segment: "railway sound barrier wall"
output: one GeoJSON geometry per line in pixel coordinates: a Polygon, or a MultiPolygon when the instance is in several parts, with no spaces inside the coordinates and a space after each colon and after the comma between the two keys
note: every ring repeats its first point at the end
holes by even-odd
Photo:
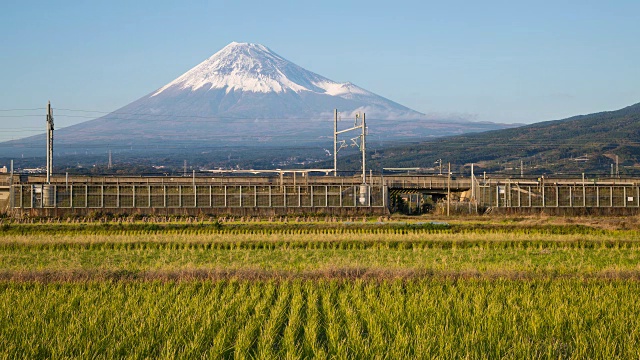
{"type": "Polygon", "coordinates": [[[385,186],[379,185],[209,185],[163,184],[136,185],[132,184],[108,184],[104,185],[86,184],[53,185],[45,184],[17,184],[12,187],[12,208],[19,213],[27,213],[35,215],[47,215],[65,213],[82,213],[100,210],[117,213],[127,212],[150,213],[191,213],[195,211],[209,213],[248,213],[252,212],[265,214],[319,212],[333,213],[352,212],[385,213],[387,206],[387,191],[385,186]],[[53,212],[43,210],[58,210],[53,212]]]}
{"type": "Polygon", "coordinates": [[[566,184],[544,184],[532,185],[513,183],[505,183],[496,185],[480,185],[476,190],[478,203],[484,206],[495,208],[510,208],[514,209],[521,208],[640,208],[640,187],[634,184],[621,184],[609,185],[599,184],[595,185],[581,184],[570,185],[566,184]]]}

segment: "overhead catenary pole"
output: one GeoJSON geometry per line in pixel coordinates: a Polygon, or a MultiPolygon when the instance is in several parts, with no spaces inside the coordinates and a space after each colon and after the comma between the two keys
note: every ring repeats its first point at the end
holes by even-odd
{"type": "Polygon", "coordinates": [[[333,146],[334,166],[334,176],[337,176],[337,135],[338,137],[337,131],[338,113],[337,109],[334,109],[334,139],[333,146]]]}
{"type": "Polygon", "coordinates": [[[47,107],[47,114],[46,118],[47,124],[47,147],[46,182],[50,184],[52,169],[53,147],[53,138],[54,124],[51,105],[49,100],[47,107]]]}
{"type": "Polygon", "coordinates": [[[582,189],[583,197],[582,195],[583,201],[583,207],[586,207],[586,195],[585,178],[585,174],[583,171],[582,176],[582,189]]]}
{"type": "MultiPolygon", "coordinates": [[[[364,194],[366,182],[366,118],[364,113],[360,119],[360,114],[356,113],[353,127],[337,131],[337,110],[334,110],[334,167],[333,171],[336,176],[337,174],[337,152],[341,149],[346,146],[343,141],[338,149],[337,143],[337,135],[356,130],[361,130],[361,135],[351,139],[352,145],[358,147],[362,153],[362,178],[361,195],[364,194]],[[360,142],[357,142],[359,138],[360,142]]],[[[368,198],[367,194],[364,198],[368,198]]]]}
{"type": "Polygon", "coordinates": [[[366,120],[365,115],[363,112],[362,121],[362,139],[361,143],[362,159],[362,183],[366,185],[366,130],[366,120]]]}
{"type": "Polygon", "coordinates": [[[10,209],[12,212],[15,206],[15,199],[13,183],[14,171],[14,161],[12,158],[10,161],[10,209]]]}
{"type": "Polygon", "coordinates": [[[474,201],[476,196],[475,193],[475,184],[474,167],[474,163],[471,163],[471,200],[474,201]]]}
{"type": "Polygon", "coordinates": [[[447,188],[447,216],[451,215],[450,214],[450,198],[451,194],[450,189],[451,173],[451,169],[450,162],[448,164],[448,169],[447,188]]]}
{"type": "Polygon", "coordinates": [[[346,146],[342,141],[340,148],[337,147],[337,135],[360,129],[362,133],[357,137],[351,139],[353,146],[359,147],[362,154],[362,184],[366,184],[366,121],[365,114],[363,114],[361,120],[359,112],[355,115],[355,119],[353,127],[338,131],[337,128],[337,108],[334,112],[334,174],[337,174],[337,154],[339,150],[346,146]],[[356,139],[361,139],[359,144],[356,139]]]}

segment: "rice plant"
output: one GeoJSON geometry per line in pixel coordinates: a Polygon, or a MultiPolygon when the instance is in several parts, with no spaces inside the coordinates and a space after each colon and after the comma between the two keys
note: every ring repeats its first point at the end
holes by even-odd
{"type": "Polygon", "coordinates": [[[640,284],[636,282],[597,280],[587,281],[570,279],[525,281],[503,280],[436,280],[350,281],[334,280],[252,281],[108,283],[0,284],[0,353],[4,358],[81,357],[110,358],[116,357],[321,358],[416,358],[637,358],[640,354],[640,309],[629,300],[640,292],[640,284]]]}

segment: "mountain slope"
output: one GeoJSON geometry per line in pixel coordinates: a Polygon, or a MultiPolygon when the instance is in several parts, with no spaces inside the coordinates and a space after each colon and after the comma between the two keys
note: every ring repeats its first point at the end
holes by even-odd
{"type": "MultiPolygon", "coordinates": [[[[351,120],[354,112],[366,112],[371,138],[380,141],[458,134],[508,127],[502,124],[465,122],[453,119],[429,120],[422,114],[350,83],[335,82],[292,63],[262,45],[234,42],[173,81],[126,106],[100,118],[57,130],[55,136],[56,152],[72,152],[88,148],[138,148],[142,151],[166,147],[210,147],[265,144],[279,147],[330,143],[333,129],[333,109],[339,109],[344,120],[351,120]]],[[[44,134],[4,144],[9,148],[17,145],[21,151],[42,146],[44,134]]]]}
{"type": "Polygon", "coordinates": [[[262,45],[233,42],[211,57],[144,99],[142,105],[158,113],[174,112],[181,108],[191,114],[208,116],[215,115],[253,118],[315,116],[322,114],[330,114],[332,109],[327,107],[327,102],[334,102],[345,110],[352,111],[367,107],[377,112],[394,118],[407,117],[422,117],[422,114],[365,90],[351,83],[338,83],[295,65],[262,45]],[[287,104],[284,109],[280,106],[267,106],[277,98],[280,98],[279,104],[287,104]],[[255,100],[264,102],[256,107],[255,100]],[[190,107],[197,102],[201,107],[190,107]],[[183,100],[186,93],[188,101],[183,100]]]}
{"type": "Polygon", "coordinates": [[[636,168],[640,167],[640,103],[619,110],[576,116],[567,119],[543,122],[517,128],[492,131],[481,133],[443,138],[436,142],[423,142],[410,145],[377,150],[377,158],[372,161],[371,165],[381,167],[420,167],[431,168],[438,159],[452,163],[457,167],[471,163],[479,164],[475,169],[520,174],[520,161],[524,163],[525,174],[541,174],[547,172],[562,172],[567,173],[596,172],[608,174],[617,154],[623,174],[637,173],[636,168]]]}

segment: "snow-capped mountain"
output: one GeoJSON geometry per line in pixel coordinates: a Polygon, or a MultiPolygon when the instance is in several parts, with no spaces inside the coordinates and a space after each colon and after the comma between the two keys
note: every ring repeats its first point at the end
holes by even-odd
{"type": "Polygon", "coordinates": [[[345,84],[340,84],[297,66],[273,52],[263,45],[233,42],[211,57],[178,78],[158,90],[151,96],[155,96],[172,87],[177,87],[181,90],[187,89],[194,91],[201,88],[212,89],[225,89],[227,93],[233,91],[242,91],[266,93],[271,92],[281,93],[291,91],[296,92],[309,91],[331,95],[341,96],[348,95],[351,87],[355,93],[373,95],[365,90],[345,84]]]}
{"type": "MultiPolygon", "coordinates": [[[[56,131],[55,145],[65,147],[89,144],[93,147],[107,147],[115,144],[143,146],[150,144],[159,147],[172,143],[179,143],[181,147],[206,144],[211,146],[264,143],[279,146],[331,140],[333,128],[333,109],[338,109],[343,120],[351,119],[355,112],[366,112],[370,137],[378,141],[448,135],[501,128],[498,124],[443,120],[439,121],[427,120],[425,115],[368,91],[349,82],[337,82],[307,70],[289,61],[262,45],[233,42],[173,81],[130,104],[105,116],[56,131]]],[[[31,141],[38,147],[43,137],[39,135],[12,143],[24,145],[31,141]]]]}
{"type": "Polygon", "coordinates": [[[263,45],[233,42],[200,64],[143,99],[141,108],[156,113],[175,113],[176,107],[195,115],[209,116],[216,115],[224,115],[243,116],[251,118],[279,118],[317,117],[323,114],[331,114],[334,107],[346,112],[365,110],[376,113],[376,117],[390,118],[423,117],[422,114],[377,95],[348,82],[339,83],[307,70],[283,58],[263,45]]]}

